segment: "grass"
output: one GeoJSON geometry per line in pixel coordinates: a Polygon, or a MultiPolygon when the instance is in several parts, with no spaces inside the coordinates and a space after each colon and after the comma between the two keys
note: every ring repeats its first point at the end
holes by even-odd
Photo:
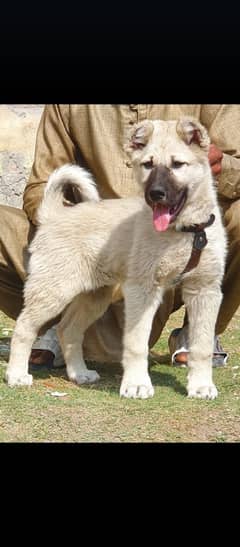
{"type": "Polygon", "coordinates": [[[147,400],[131,400],[119,398],[119,390],[122,372],[120,365],[94,365],[102,377],[97,385],[78,387],[67,380],[65,370],[34,372],[34,386],[10,389],[4,382],[4,375],[8,350],[8,342],[14,323],[0,312],[0,337],[6,337],[6,346],[2,346],[0,357],[0,442],[125,442],[138,443],[167,442],[171,443],[200,442],[220,443],[240,441],[240,370],[238,349],[240,341],[240,313],[236,314],[227,330],[221,338],[221,342],[230,355],[228,366],[223,369],[214,369],[214,379],[219,391],[219,397],[213,401],[194,400],[186,398],[186,383],[187,369],[170,367],[167,343],[168,336],[173,328],[181,325],[182,310],[172,316],[165,328],[161,338],[155,347],[162,353],[162,365],[153,361],[150,372],[155,389],[154,398],[147,400]],[[67,393],[64,397],[58,398],[51,395],[55,391],[67,393]]]}

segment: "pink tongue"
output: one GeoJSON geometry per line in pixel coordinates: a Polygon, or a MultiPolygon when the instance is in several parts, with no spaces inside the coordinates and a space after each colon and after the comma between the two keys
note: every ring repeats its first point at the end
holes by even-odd
{"type": "Polygon", "coordinates": [[[159,205],[154,208],[153,213],[153,221],[156,231],[163,231],[167,230],[168,227],[171,219],[171,215],[168,207],[167,207],[159,205]]]}

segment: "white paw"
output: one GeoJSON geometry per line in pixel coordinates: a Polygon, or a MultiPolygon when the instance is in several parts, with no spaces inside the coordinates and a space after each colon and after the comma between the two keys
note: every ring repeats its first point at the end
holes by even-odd
{"type": "Polygon", "coordinates": [[[100,380],[100,377],[98,373],[94,370],[87,370],[80,373],[72,373],[69,375],[69,379],[74,382],[80,385],[83,384],[89,384],[94,383],[100,380]]]}
{"type": "Polygon", "coordinates": [[[31,374],[18,375],[15,373],[6,372],[5,378],[9,386],[9,387],[22,386],[30,386],[32,385],[33,377],[31,374]]]}
{"type": "Polygon", "coordinates": [[[218,395],[218,393],[217,389],[214,384],[211,384],[211,385],[195,387],[194,388],[192,387],[188,388],[188,397],[206,399],[211,400],[215,399],[218,395]]]}
{"type": "Polygon", "coordinates": [[[154,396],[154,389],[149,378],[147,378],[146,382],[139,382],[134,383],[123,379],[120,389],[120,395],[121,397],[130,398],[134,398],[146,399],[154,396]]]}

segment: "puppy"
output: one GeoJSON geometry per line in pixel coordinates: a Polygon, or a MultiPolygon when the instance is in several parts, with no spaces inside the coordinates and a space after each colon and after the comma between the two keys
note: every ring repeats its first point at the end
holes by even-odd
{"type": "Polygon", "coordinates": [[[79,384],[95,382],[99,377],[96,371],[88,370],[83,358],[82,344],[85,331],[109,306],[116,283],[121,285],[125,301],[125,323],[123,339],[123,376],[120,389],[120,396],[134,398],[147,398],[153,396],[154,391],[148,371],[148,342],[153,318],[166,290],[181,283],[183,299],[187,309],[189,319],[188,396],[214,400],[218,393],[212,379],[212,356],[215,324],[222,297],[221,288],[225,262],[226,240],[208,159],[209,138],[206,130],[196,119],[185,117],[175,121],[145,121],[133,126],[126,144],[126,150],[130,157],[144,196],[102,201],[90,174],[78,166],[63,166],[50,176],[38,214],[39,227],[30,248],[29,270],[24,292],[25,300],[24,308],[17,321],[12,339],[10,356],[6,377],[9,386],[30,385],[33,377],[28,373],[28,361],[32,345],[40,328],[52,318],[61,313],[62,319],[58,327],[58,333],[66,364],[69,379],[79,384]],[[72,207],[66,207],[65,196],[69,184],[80,192],[82,202],[72,207]]]}

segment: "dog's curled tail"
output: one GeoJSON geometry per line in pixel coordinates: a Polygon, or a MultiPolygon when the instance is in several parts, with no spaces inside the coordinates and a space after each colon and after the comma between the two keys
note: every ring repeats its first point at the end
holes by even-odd
{"type": "Polygon", "coordinates": [[[77,202],[94,201],[99,201],[100,199],[94,180],[89,172],[77,165],[66,164],[55,170],[50,176],[46,185],[42,202],[38,210],[38,222],[42,223],[54,218],[56,213],[59,219],[59,209],[66,213],[66,205],[72,205],[67,197],[67,193],[71,187],[73,194],[77,195],[77,202]]]}

